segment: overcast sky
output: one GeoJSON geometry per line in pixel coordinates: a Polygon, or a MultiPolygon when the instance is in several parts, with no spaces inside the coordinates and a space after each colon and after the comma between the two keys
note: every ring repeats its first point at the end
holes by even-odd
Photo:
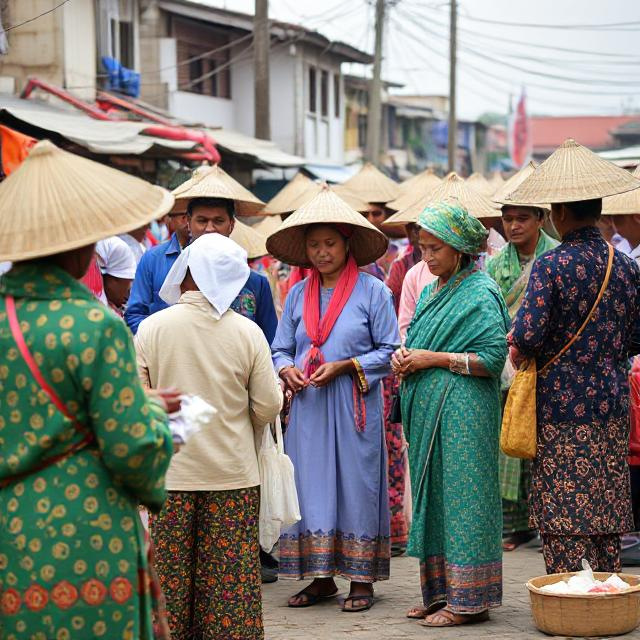
{"type": "MultiPolygon", "coordinates": [[[[529,112],[539,114],[616,114],[640,109],[640,0],[459,0],[458,110],[461,117],[474,118],[487,111],[506,112],[512,94],[514,103],[525,86],[529,112]],[[491,21],[536,25],[541,27],[524,27],[496,24],[491,21]]],[[[400,93],[425,94],[446,94],[448,90],[448,2],[424,0],[387,0],[389,4],[383,67],[384,78],[405,84],[400,93]]],[[[332,39],[344,41],[369,52],[373,50],[374,2],[362,0],[270,0],[270,17],[314,28],[332,39]]],[[[253,14],[254,0],[196,0],[204,3],[253,14]]]]}

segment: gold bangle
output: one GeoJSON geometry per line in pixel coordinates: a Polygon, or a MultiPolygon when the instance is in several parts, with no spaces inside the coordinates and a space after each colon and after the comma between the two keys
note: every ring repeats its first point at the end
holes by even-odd
{"type": "Polygon", "coordinates": [[[467,357],[465,353],[451,353],[449,356],[449,368],[451,372],[461,375],[468,375],[468,364],[464,364],[466,360],[468,363],[467,357]]]}

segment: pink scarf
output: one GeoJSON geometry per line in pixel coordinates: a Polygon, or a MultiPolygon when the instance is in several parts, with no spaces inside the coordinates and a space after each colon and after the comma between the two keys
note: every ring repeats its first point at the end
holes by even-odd
{"type": "Polygon", "coordinates": [[[358,268],[354,258],[350,255],[347,260],[346,265],[339,278],[325,314],[320,319],[320,301],[321,279],[319,271],[314,268],[305,285],[303,308],[303,319],[308,337],[311,341],[311,347],[305,359],[304,373],[309,378],[325,361],[324,357],[320,348],[327,340],[336,322],[352,293],[358,278],[358,268]]]}
{"type": "MultiPolygon", "coordinates": [[[[359,272],[354,256],[349,256],[345,268],[339,278],[324,316],[320,318],[321,305],[320,301],[321,279],[319,271],[314,268],[307,280],[305,287],[303,305],[303,319],[307,334],[311,342],[311,347],[305,358],[304,373],[306,377],[310,377],[325,361],[321,348],[328,338],[337,320],[350,297],[358,280],[359,272]]],[[[354,378],[353,383],[354,409],[354,417],[357,431],[364,431],[366,423],[366,407],[363,395],[354,378]]]]}

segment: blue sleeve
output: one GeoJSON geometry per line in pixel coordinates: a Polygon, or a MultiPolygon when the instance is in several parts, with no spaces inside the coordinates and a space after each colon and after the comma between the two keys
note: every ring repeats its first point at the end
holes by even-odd
{"type": "Polygon", "coordinates": [[[371,351],[356,356],[359,384],[362,391],[368,390],[372,385],[386,377],[391,371],[390,361],[394,351],[400,344],[400,339],[397,320],[391,292],[386,286],[374,286],[371,292],[369,311],[369,327],[373,345],[371,351]]]}
{"type": "Polygon", "coordinates": [[[138,265],[124,317],[127,324],[134,335],[136,334],[139,324],[151,314],[150,309],[153,298],[153,290],[151,260],[151,255],[148,251],[142,257],[138,265]]]}
{"type": "Polygon", "coordinates": [[[272,344],[272,357],[274,366],[277,371],[283,367],[295,364],[296,348],[296,335],[297,323],[293,316],[294,311],[298,297],[296,289],[299,285],[295,285],[291,290],[287,296],[282,316],[278,325],[276,334],[272,344]]]}
{"type": "Polygon", "coordinates": [[[256,304],[256,322],[263,332],[270,346],[273,342],[278,324],[277,317],[273,301],[272,293],[267,278],[261,275],[256,273],[257,278],[256,282],[257,288],[256,295],[257,299],[256,304]]]}

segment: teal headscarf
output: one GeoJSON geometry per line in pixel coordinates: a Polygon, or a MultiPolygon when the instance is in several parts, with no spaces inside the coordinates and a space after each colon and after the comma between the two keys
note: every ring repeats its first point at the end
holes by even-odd
{"type": "Polygon", "coordinates": [[[417,222],[419,226],[455,249],[463,253],[475,256],[482,252],[483,241],[487,238],[488,232],[480,222],[475,218],[459,203],[443,201],[427,206],[419,216],[417,222]]]}

